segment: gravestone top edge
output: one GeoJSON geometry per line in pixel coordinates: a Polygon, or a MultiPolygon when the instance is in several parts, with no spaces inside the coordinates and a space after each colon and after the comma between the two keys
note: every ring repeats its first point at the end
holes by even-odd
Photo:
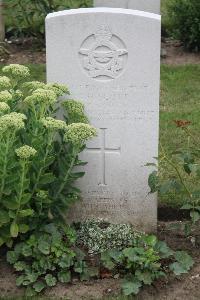
{"type": "Polygon", "coordinates": [[[101,7],[98,7],[94,8],[85,8],[73,9],[65,10],[48,14],[46,17],[46,21],[47,20],[58,17],[70,15],[86,14],[95,13],[101,13],[118,14],[131,15],[141,17],[151,18],[156,20],[161,21],[161,16],[158,14],[148,12],[144,11],[130,9],[118,8],[101,7]]]}

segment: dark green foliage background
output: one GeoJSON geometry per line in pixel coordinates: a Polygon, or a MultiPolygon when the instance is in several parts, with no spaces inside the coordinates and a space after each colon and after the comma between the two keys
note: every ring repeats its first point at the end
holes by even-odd
{"type": "Polygon", "coordinates": [[[198,51],[200,50],[200,0],[169,0],[165,2],[165,6],[167,13],[164,17],[167,26],[167,30],[169,34],[178,39],[182,41],[186,49],[198,51]]]}
{"type": "Polygon", "coordinates": [[[36,0],[32,1],[28,0],[5,0],[5,10],[6,30],[7,36],[13,36],[17,37],[26,36],[33,36],[39,39],[44,40],[44,36],[45,30],[44,25],[44,21],[47,14],[53,12],[72,8],[87,7],[92,6],[92,0],[36,0]]]}

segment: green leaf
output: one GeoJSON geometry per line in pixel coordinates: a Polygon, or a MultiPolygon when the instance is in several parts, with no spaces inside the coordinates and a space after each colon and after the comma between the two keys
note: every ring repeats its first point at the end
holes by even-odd
{"type": "Polygon", "coordinates": [[[17,261],[14,265],[15,270],[17,271],[21,271],[25,270],[27,266],[25,262],[23,261],[17,261]]]}
{"type": "Polygon", "coordinates": [[[13,219],[17,218],[16,217],[16,211],[10,210],[9,211],[9,217],[13,219]]]}
{"type": "Polygon", "coordinates": [[[26,204],[30,201],[31,197],[31,194],[29,193],[27,193],[23,195],[21,200],[21,204],[25,205],[26,204]]]}
{"type": "Polygon", "coordinates": [[[160,186],[159,191],[162,195],[168,193],[173,187],[171,180],[169,180],[165,182],[160,186]]]}
{"type": "Polygon", "coordinates": [[[58,280],[62,283],[69,283],[71,280],[71,272],[69,271],[65,272],[67,271],[62,271],[58,273],[58,280]]]}
{"type": "Polygon", "coordinates": [[[76,179],[83,177],[85,174],[85,172],[75,172],[77,173],[72,173],[71,172],[70,177],[76,179]]]}
{"type": "Polygon", "coordinates": [[[146,235],[145,237],[144,235],[144,240],[147,245],[154,247],[156,245],[157,241],[157,237],[154,235],[146,235]]]}
{"type": "Polygon", "coordinates": [[[17,262],[18,258],[18,256],[16,252],[14,251],[8,251],[7,254],[7,262],[10,262],[8,263],[13,264],[17,262]]]}
{"type": "Polygon", "coordinates": [[[5,206],[7,209],[16,210],[20,207],[20,204],[14,199],[9,199],[5,201],[3,201],[4,208],[5,206]]]}
{"type": "Polygon", "coordinates": [[[194,262],[192,258],[187,252],[183,251],[177,251],[174,256],[177,261],[169,265],[170,270],[174,272],[174,274],[178,276],[185,273],[189,273],[188,272],[192,266],[193,266],[194,262]]]}
{"type": "Polygon", "coordinates": [[[78,261],[76,262],[75,262],[74,266],[74,270],[75,272],[80,274],[83,273],[84,268],[85,266],[85,262],[83,261],[78,261]]]}
{"type": "Polygon", "coordinates": [[[184,267],[183,265],[178,262],[175,262],[171,264],[170,265],[169,267],[171,271],[173,271],[174,274],[178,276],[185,273],[189,273],[188,272],[184,267]]]}
{"type": "Polygon", "coordinates": [[[186,204],[185,204],[180,208],[183,210],[190,210],[194,207],[190,204],[188,203],[186,204]]]}
{"type": "Polygon", "coordinates": [[[157,171],[153,171],[149,176],[148,180],[148,184],[150,188],[151,191],[149,192],[154,193],[158,190],[158,178],[157,171]]]}
{"type": "Polygon", "coordinates": [[[22,253],[25,257],[29,257],[32,256],[32,249],[30,245],[28,245],[24,244],[22,248],[22,253]]]}
{"type": "Polygon", "coordinates": [[[0,247],[4,244],[5,240],[4,242],[3,238],[0,237],[0,247]]]}
{"type": "Polygon", "coordinates": [[[136,279],[133,279],[133,281],[126,281],[122,284],[122,288],[124,295],[128,296],[132,294],[137,295],[139,292],[141,286],[142,286],[141,282],[136,279]]]}
{"type": "Polygon", "coordinates": [[[9,223],[10,219],[9,214],[8,212],[4,210],[0,210],[0,222],[3,224],[9,223]]]}
{"type": "Polygon", "coordinates": [[[33,297],[37,295],[37,292],[30,286],[28,286],[26,290],[26,294],[25,292],[26,297],[33,297]]]}
{"type": "Polygon", "coordinates": [[[146,164],[145,165],[145,166],[150,167],[150,166],[157,167],[156,163],[148,163],[146,164]]]}
{"type": "Polygon", "coordinates": [[[21,276],[17,277],[16,282],[16,286],[20,286],[23,285],[24,282],[26,277],[24,276],[26,275],[19,275],[21,276]]]}
{"type": "Polygon", "coordinates": [[[71,256],[67,254],[63,254],[63,255],[60,260],[58,264],[61,268],[68,268],[72,265],[73,261],[72,257],[71,256]]]}
{"type": "Polygon", "coordinates": [[[125,248],[123,251],[124,256],[128,258],[130,260],[128,261],[134,262],[138,260],[138,256],[135,248],[129,247],[130,248],[125,248]]]}
{"type": "Polygon", "coordinates": [[[50,244],[48,242],[40,240],[38,246],[38,250],[39,248],[40,252],[46,255],[48,255],[50,252],[50,244]]]}
{"type": "Polygon", "coordinates": [[[139,281],[144,283],[145,284],[150,285],[153,281],[153,273],[152,275],[150,271],[145,271],[143,272],[139,270],[138,269],[135,273],[135,275],[139,281]]]}
{"type": "Polygon", "coordinates": [[[19,224],[19,231],[20,233],[24,233],[28,232],[30,228],[29,229],[29,225],[23,224],[19,224]]]}
{"type": "Polygon", "coordinates": [[[13,222],[10,227],[10,232],[11,236],[15,238],[16,237],[17,237],[19,232],[19,228],[17,224],[14,222],[13,222]]]}
{"type": "Polygon", "coordinates": [[[155,249],[158,253],[159,251],[159,255],[162,257],[160,258],[168,258],[174,254],[174,251],[168,247],[166,243],[163,241],[158,241],[156,244],[155,249]]]}
{"type": "Polygon", "coordinates": [[[176,260],[180,263],[188,270],[193,266],[194,262],[192,258],[187,252],[183,251],[177,251],[174,256],[176,260]]]}
{"type": "Polygon", "coordinates": [[[51,287],[52,287],[56,285],[57,279],[52,275],[51,274],[47,274],[45,277],[46,284],[51,287]]]}
{"type": "Polygon", "coordinates": [[[191,218],[193,223],[197,223],[195,222],[199,221],[200,217],[200,213],[196,211],[192,211],[190,212],[190,216],[191,218]]]}
{"type": "Polygon", "coordinates": [[[46,284],[45,283],[41,281],[38,281],[34,283],[33,286],[34,290],[38,293],[40,293],[46,286],[46,284]]]}
{"type": "Polygon", "coordinates": [[[123,255],[121,251],[113,249],[114,250],[109,251],[109,256],[117,263],[122,263],[123,257],[123,255]]]}
{"type": "Polygon", "coordinates": [[[56,177],[51,173],[47,173],[43,175],[40,179],[40,185],[47,184],[49,184],[55,181],[56,177]]]}
{"type": "Polygon", "coordinates": [[[33,216],[34,212],[34,210],[32,209],[27,209],[19,211],[19,217],[22,217],[33,216]]]}
{"type": "Polygon", "coordinates": [[[110,258],[110,253],[111,252],[107,251],[101,254],[101,260],[103,263],[104,267],[108,269],[109,270],[113,270],[115,267],[115,263],[113,262],[111,256],[110,258]]]}

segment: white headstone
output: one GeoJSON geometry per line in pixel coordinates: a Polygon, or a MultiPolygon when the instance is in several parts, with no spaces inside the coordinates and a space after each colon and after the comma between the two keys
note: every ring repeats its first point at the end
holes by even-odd
{"type": "Polygon", "coordinates": [[[82,202],[76,204],[70,212],[69,218],[76,221],[88,218],[103,218],[115,223],[131,223],[141,230],[151,231],[156,228],[157,216],[156,196],[149,195],[148,176],[151,170],[144,165],[152,161],[152,157],[158,156],[159,99],[160,51],[160,16],[153,14],[131,10],[104,8],[90,8],[64,11],[48,15],[46,20],[47,62],[47,76],[48,82],[55,82],[67,84],[71,92],[71,98],[81,100],[85,103],[87,114],[91,122],[98,130],[98,137],[89,142],[86,149],[82,155],[83,160],[88,161],[88,165],[83,167],[87,174],[78,182],[82,192],[82,202]]]}
{"type": "Polygon", "coordinates": [[[138,10],[145,11],[153,13],[160,14],[160,0],[94,0],[94,7],[107,7],[120,8],[124,8],[138,10]]]}

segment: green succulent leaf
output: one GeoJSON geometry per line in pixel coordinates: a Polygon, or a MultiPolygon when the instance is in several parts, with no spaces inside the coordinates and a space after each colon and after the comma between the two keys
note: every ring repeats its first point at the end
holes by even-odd
{"type": "Polygon", "coordinates": [[[21,210],[19,213],[19,217],[22,217],[33,216],[34,212],[34,210],[32,209],[24,209],[26,210],[21,210]]]}
{"type": "Polygon", "coordinates": [[[153,171],[149,176],[148,180],[148,184],[150,188],[151,191],[149,192],[154,193],[158,190],[158,178],[157,171],[153,171]]]}
{"type": "Polygon", "coordinates": [[[4,210],[0,210],[0,222],[3,224],[9,223],[10,219],[9,213],[8,212],[4,210]]]}
{"type": "Polygon", "coordinates": [[[19,226],[14,222],[13,222],[10,227],[10,231],[11,237],[17,238],[16,237],[18,236],[19,232],[19,226]]]}
{"type": "Polygon", "coordinates": [[[27,233],[28,232],[30,228],[29,225],[25,224],[19,224],[19,232],[22,233],[27,233]]]}

